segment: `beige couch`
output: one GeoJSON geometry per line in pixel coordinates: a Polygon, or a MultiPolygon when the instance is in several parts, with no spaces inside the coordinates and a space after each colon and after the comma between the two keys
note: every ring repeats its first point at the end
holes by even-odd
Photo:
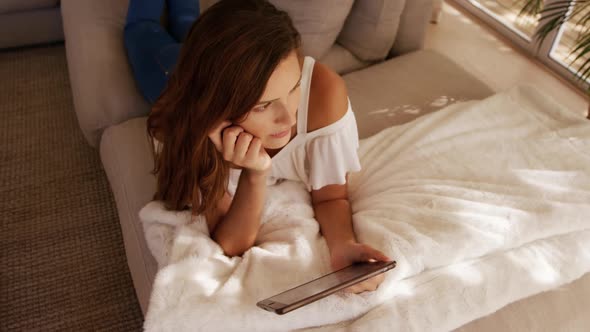
{"type": "MultiPolygon", "coordinates": [[[[431,16],[432,0],[321,0],[307,1],[305,8],[300,4],[305,0],[274,0],[289,11],[303,36],[304,50],[344,76],[359,127],[360,137],[366,137],[386,127],[403,123],[457,101],[484,98],[493,93],[490,89],[450,60],[435,52],[422,50],[426,25],[431,16]],[[325,14],[322,10],[330,10],[330,20],[324,20],[325,14]],[[370,112],[376,110],[390,110],[382,112],[370,112]]],[[[123,48],[122,35],[127,1],[111,0],[63,0],[62,5],[69,70],[75,106],[80,126],[90,145],[100,148],[100,155],[116,201],[129,267],[140,304],[145,314],[147,309],[152,282],[158,268],[147,247],[137,212],[150,200],[155,189],[155,179],[150,173],[153,164],[145,131],[145,117],[150,109],[137,91],[123,48]]],[[[531,321],[538,321],[545,316],[525,311],[528,305],[567,301],[563,292],[557,294],[539,295],[529,302],[524,300],[512,305],[508,311],[502,311],[473,323],[473,330],[495,330],[494,326],[525,326],[531,321]],[[528,315],[521,321],[514,321],[513,312],[528,315]]],[[[203,11],[215,0],[201,0],[203,11]]]]}
{"type": "Polygon", "coordinates": [[[62,23],[59,0],[1,0],[0,5],[0,49],[24,46],[36,44],[54,42],[63,40],[63,34],[62,23]]]}

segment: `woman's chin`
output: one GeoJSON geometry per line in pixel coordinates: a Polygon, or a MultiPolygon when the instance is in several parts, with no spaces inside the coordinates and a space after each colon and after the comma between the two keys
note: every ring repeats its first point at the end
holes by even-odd
{"type": "Polygon", "coordinates": [[[264,148],[268,150],[273,150],[280,149],[287,145],[288,142],[289,144],[289,140],[285,139],[269,139],[268,141],[263,144],[264,148]]]}
{"type": "Polygon", "coordinates": [[[282,148],[287,144],[279,144],[273,143],[275,144],[268,144],[263,147],[267,150],[277,150],[282,148]]]}

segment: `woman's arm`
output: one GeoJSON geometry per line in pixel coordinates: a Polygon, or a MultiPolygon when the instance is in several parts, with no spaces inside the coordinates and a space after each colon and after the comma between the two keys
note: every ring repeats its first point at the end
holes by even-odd
{"type": "Polygon", "coordinates": [[[212,239],[220,245],[227,256],[240,256],[254,244],[260,224],[260,219],[265,198],[266,188],[266,174],[259,172],[253,172],[246,169],[241,173],[235,195],[226,214],[220,217],[211,234],[212,239]]]}
{"type": "Polygon", "coordinates": [[[348,200],[347,185],[329,185],[317,190],[312,190],[312,203],[316,219],[318,220],[322,234],[325,238],[330,251],[338,245],[348,242],[356,242],[356,237],[353,230],[350,204],[348,200]]]}
{"type": "MultiPolygon", "coordinates": [[[[371,259],[388,261],[390,259],[367,244],[358,243],[353,229],[351,207],[348,199],[347,184],[340,185],[328,185],[316,190],[312,190],[311,196],[315,215],[330,252],[332,269],[337,270],[360,261],[367,261],[371,259]]],[[[312,91],[310,95],[308,121],[308,131],[312,131],[334,123],[344,116],[348,110],[348,96],[345,83],[339,75],[317,61],[312,75],[312,91]]],[[[358,293],[363,291],[376,289],[383,279],[383,274],[377,276],[358,284],[351,286],[347,290],[351,292],[358,293]]]]}
{"type": "MultiPolygon", "coordinates": [[[[333,270],[338,270],[356,262],[374,260],[388,261],[391,259],[379,251],[366,244],[358,243],[354,233],[352,223],[351,208],[348,200],[347,185],[329,185],[317,190],[312,190],[312,202],[316,219],[320,225],[321,232],[326,240],[330,253],[331,259],[331,263],[333,270]]],[[[346,291],[354,293],[358,293],[375,290],[384,279],[384,274],[379,275],[347,288],[346,291]]]]}
{"type": "Polygon", "coordinates": [[[208,223],[208,227],[214,230],[210,233],[212,239],[220,245],[227,256],[236,256],[241,255],[253,245],[258,231],[266,190],[266,177],[271,168],[271,159],[263,147],[260,139],[246,132],[240,126],[232,125],[230,121],[225,121],[209,133],[209,137],[218,151],[222,153],[225,160],[242,169],[235,195],[226,214],[222,215],[224,209],[228,207],[227,195],[218,203],[216,220],[208,223]]]}

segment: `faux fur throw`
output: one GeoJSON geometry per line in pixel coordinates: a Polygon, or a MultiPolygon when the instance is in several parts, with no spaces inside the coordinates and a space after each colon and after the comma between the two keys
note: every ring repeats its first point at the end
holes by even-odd
{"type": "Polygon", "coordinates": [[[453,105],[404,125],[389,128],[361,142],[360,155],[363,170],[349,176],[349,198],[352,205],[354,230],[359,241],[373,246],[398,261],[398,266],[385,274],[385,280],[376,291],[359,294],[338,293],[281,316],[260,309],[255,304],[260,300],[330,272],[329,252],[314,216],[309,194],[302,183],[286,181],[268,188],[267,199],[256,244],[241,257],[228,258],[209,236],[204,218],[166,211],[159,202],[151,202],[140,212],[149,245],[161,268],[156,277],[145,323],[145,331],[283,331],[296,329],[370,331],[426,331],[449,330],[491,313],[512,302],[572,281],[590,271],[590,122],[569,112],[531,87],[514,88],[481,101],[471,101],[453,105]]]}

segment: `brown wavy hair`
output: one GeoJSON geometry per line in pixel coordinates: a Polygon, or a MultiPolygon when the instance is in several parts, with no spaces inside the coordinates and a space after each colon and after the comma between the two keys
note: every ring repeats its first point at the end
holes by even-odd
{"type": "Polygon", "coordinates": [[[225,120],[239,123],[259,100],[264,92],[267,81],[280,62],[293,51],[300,52],[300,36],[286,12],[279,10],[266,0],[221,0],[204,12],[192,26],[181,49],[179,59],[164,90],[153,106],[147,121],[147,130],[154,155],[154,166],[153,173],[157,179],[157,189],[153,199],[162,201],[169,210],[185,210],[192,204],[192,213],[209,215],[215,210],[227,187],[230,167],[208,137],[208,133],[225,120]]]}

